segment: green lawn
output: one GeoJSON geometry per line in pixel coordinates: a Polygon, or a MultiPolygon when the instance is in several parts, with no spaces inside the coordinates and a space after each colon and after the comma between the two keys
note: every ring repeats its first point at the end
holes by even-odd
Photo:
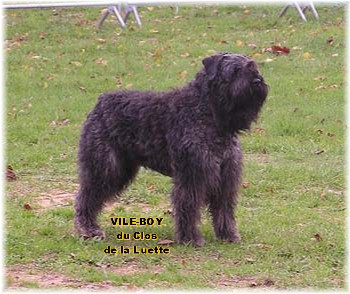
{"type": "Polygon", "coordinates": [[[18,10],[6,11],[6,39],[4,49],[6,53],[6,163],[12,167],[17,177],[17,181],[8,181],[5,189],[6,251],[5,256],[7,287],[14,289],[40,288],[129,289],[222,289],[245,288],[289,289],[345,289],[345,224],[346,216],[345,181],[345,5],[317,6],[321,20],[315,21],[308,12],[309,23],[302,22],[292,7],[281,20],[277,16],[282,6],[203,6],[180,7],[178,15],[168,6],[138,8],[144,26],[138,28],[132,15],[127,30],[121,30],[111,15],[98,32],[95,27],[100,13],[100,8],[18,10]],[[167,255],[105,255],[103,251],[107,246],[116,247],[125,246],[154,247],[159,240],[174,239],[169,197],[171,179],[143,169],[135,181],[113,207],[107,208],[99,219],[108,236],[106,241],[83,241],[76,236],[73,229],[73,195],[77,189],[76,154],[81,125],[100,93],[115,89],[134,89],[163,90],[182,85],[191,80],[200,67],[202,58],[219,51],[247,54],[256,60],[270,88],[269,96],[258,121],[249,133],[241,136],[244,153],[244,174],[237,214],[242,241],[239,245],[215,241],[208,213],[203,211],[202,231],[207,242],[203,249],[170,244],[171,253],[167,255]],[[131,227],[121,228],[126,233],[141,231],[157,234],[158,241],[117,241],[116,234],[121,230],[111,225],[110,217],[165,217],[164,226],[151,228],[131,227]],[[267,49],[274,45],[287,46],[290,50],[289,55],[275,55],[267,49]]]}

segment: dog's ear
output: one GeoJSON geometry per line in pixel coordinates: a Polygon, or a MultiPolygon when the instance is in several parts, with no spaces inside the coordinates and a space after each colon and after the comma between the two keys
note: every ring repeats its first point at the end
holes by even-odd
{"type": "Polygon", "coordinates": [[[220,55],[214,55],[206,58],[202,60],[205,70],[209,79],[209,80],[213,80],[216,76],[217,74],[218,66],[223,57],[223,54],[218,54],[220,55]]]}

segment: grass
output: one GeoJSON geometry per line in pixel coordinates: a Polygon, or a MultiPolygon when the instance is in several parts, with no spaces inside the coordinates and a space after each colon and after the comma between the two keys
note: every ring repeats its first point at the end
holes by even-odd
{"type": "MultiPolygon", "coordinates": [[[[345,9],[343,5],[317,6],[321,20],[302,23],[293,8],[281,19],[277,18],[281,6],[182,6],[177,16],[170,7],[139,7],[144,27],[138,28],[132,18],[127,30],[121,30],[111,16],[98,32],[94,26],[99,16],[98,8],[22,10],[6,11],[6,160],[13,168],[19,180],[7,183],[5,206],[6,234],[6,267],[32,268],[31,279],[25,278],[19,285],[23,288],[44,287],[39,278],[45,273],[59,273],[80,281],[72,284],[62,283],[55,286],[72,288],[100,285],[109,280],[111,287],[132,289],[137,288],[183,289],[259,287],[277,289],[345,289],[345,175],[344,171],[345,99],[345,9]],[[111,210],[106,210],[99,218],[109,238],[102,242],[81,240],[75,236],[72,224],[73,211],[72,199],[68,197],[63,204],[44,208],[40,200],[43,196],[56,199],[59,191],[71,196],[77,188],[76,154],[80,128],[87,114],[93,107],[99,94],[108,90],[129,88],[163,90],[182,85],[191,79],[201,66],[201,59],[217,51],[239,52],[251,56],[257,61],[270,88],[269,98],[259,120],[250,133],[241,136],[244,153],[244,175],[237,214],[242,240],[241,244],[235,245],[215,241],[207,212],[203,211],[203,224],[201,228],[207,242],[201,249],[171,244],[171,255],[105,255],[102,250],[109,245],[113,247],[127,246],[154,247],[158,241],[117,241],[115,237],[118,230],[110,225],[110,216],[139,217],[165,217],[165,226],[144,229],[145,232],[156,233],[160,239],[173,239],[173,222],[167,211],[170,207],[168,196],[171,186],[171,180],[150,171],[142,171],[135,182],[111,210]],[[289,47],[290,55],[275,55],[265,51],[274,44],[289,47]]],[[[9,276],[7,286],[17,288],[14,278],[9,276]]],[[[141,227],[127,227],[122,231],[132,233],[141,227]]]]}

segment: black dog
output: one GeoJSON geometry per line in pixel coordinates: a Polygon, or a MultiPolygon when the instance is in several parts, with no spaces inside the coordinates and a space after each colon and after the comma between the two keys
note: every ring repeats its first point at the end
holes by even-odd
{"type": "Polygon", "coordinates": [[[256,120],[259,112],[267,96],[268,88],[259,72],[255,62],[243,55],[227,54],[216,54],[203,60],[204,68],[198,72],[194,80],[182,88],[167,92],[121,91],[106,93],[101,95],[96,106],[88,116],[82,130],[79,149],[80,188],[75,201],[75,225],[79,232],[87,238],[96,236],[104,238],[104,234],[97,224],[97,216],[106,201],[121,193],[134,178],[141,165],[173,178],[173,186],[171,197],[175,213],[176,240],[180,243],[190,243],[200,247],[205,243],[197,227],[200,217],[200,208],[207,204],[213,219],[214,230],[217,238],[239,243],[240,237],[235,224],[234,213],[242,170],[242,154],[240,144],[237,136],[240,131],[249,129],[252,122],[256,120]]]}

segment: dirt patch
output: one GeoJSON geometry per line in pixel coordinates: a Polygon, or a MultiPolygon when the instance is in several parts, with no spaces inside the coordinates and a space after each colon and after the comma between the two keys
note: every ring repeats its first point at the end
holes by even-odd
{"type": "MultiPolygon", "coordinates": [[[[106,290],[117,290],[115,289],[124,290],[140,290],[137,287],[128,283],[124,283],[117,287],[110,281],[106,281],[93,283],[88,283],[78,279],[72,278],[60,273],[44,270],[39,268],[34,264],[28,264],[26,265],[17,265],[6,267],[6,278],[7,282],[6,289],[11,290],[21,290],[39,288],[44,288],[53,289],[57,288],[64,289],[72,289],[99,290],[103,291],[106,290]]],[[[153,265],[149,268],[145,268],[135,261],[130,261],[120,266],[108,265],[103,265],[99,266],[103,271],[112,273],[119,276],[139,274],[150,272],[150,273],[157,274],[161,273],[164,269],[164,267],[157,265],[153,265]]]]}
{"type": "Polygon", "coordinates": [[[54,209],[59,207],[70,206],[71,206],[74,200],[74,197],[75,193],[72,193],[56,189],[54,190],[53,190],[48,193],[41,193],[40,196],[35,198],[35,202],[40,205],[43,209],[47,210],[48,209],[54,209]]]}
{"type": "Polygon", "coordinates": [[[219,289],[224,289],[243,288],[259,288],[259,289],[272,287],[274,284],[273,280],[268,279],[264,279],[255,277],[245,276],[232,276],[234,277],[230,277],[222,279],[221,279],[214,283],[210,283],[216,288],[219,289]]]}
{"type": "Polygon", "coordinates": [[[146,268],[136,261],[129,261],[119,266],[111,265],[110,264],[106,265],[102,265],[100,266],[104,271],[113,273],[114,274],[120,276],[133,275],[137,274],[150,273],[157,274],[161,273],[164,269],[165,268],[159,265],[153,265],[150,267],[146,268]]]}
{"type": "Polygon", "coordinates": [[[110,281],[106,281],[97,283],[87,283],[67,276],[60,273],[49,272],[41,270],[35,267],[35,265],[14,265],[6,268],[6,277],[8,282],[5,289],[12,290],[22,290],[30,288],[35,288],[35,284],[40,288],[71,288],[82,289],[101,290],[118,289],[110,281]],[[29,287],[25,285],[31,284],[32,285],[29,287]]]}

